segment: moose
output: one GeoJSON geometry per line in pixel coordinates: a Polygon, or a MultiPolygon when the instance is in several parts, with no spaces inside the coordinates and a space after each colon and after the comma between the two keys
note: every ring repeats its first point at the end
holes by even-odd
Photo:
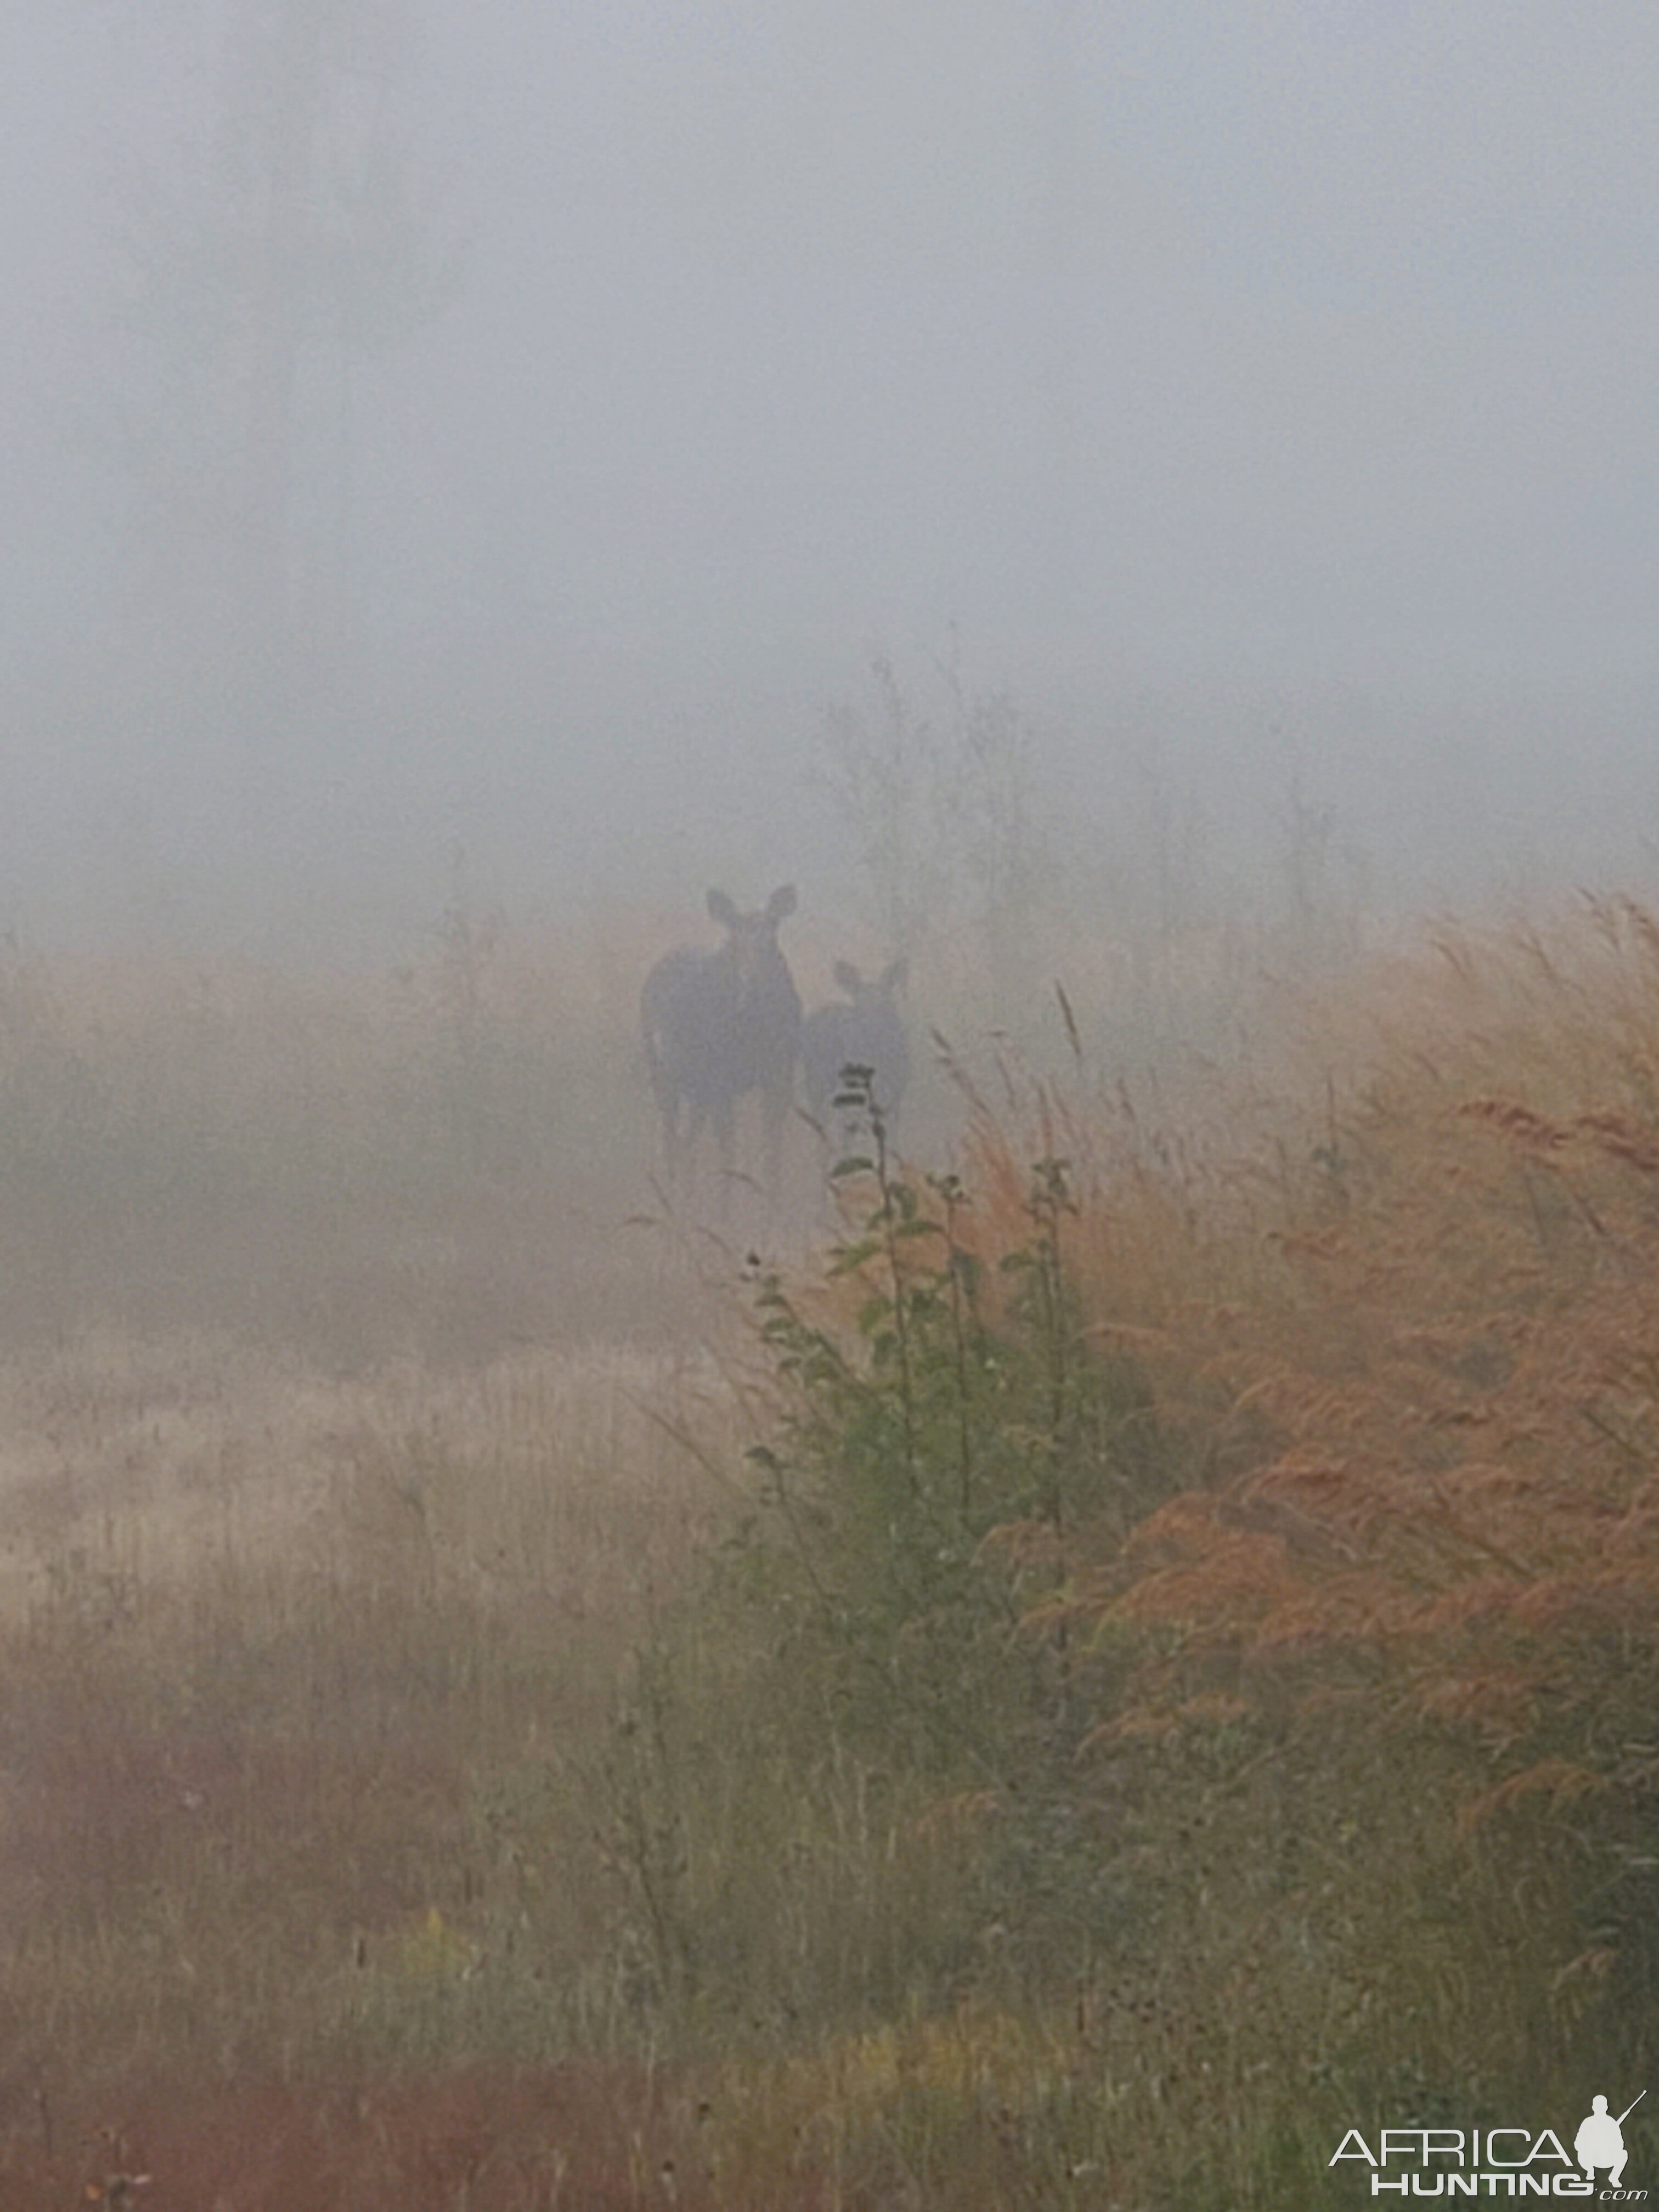
{"type": "Polygon", "coordinates": [[[783,1127],[792,1105],[802,1024],[802,1006],[776,933],[798,902],[793,884],[776,889],[759,912],[742,913],[723,890],[708,892],[707,912],[726,931],[726,942],[714,951],[683,948],[668,952],[651,969],[641,989],[641,1027],[650,1079],[663,1123],[665,1155],[670,1188],[690,1184],[702,1130],[712,1125],[719,1159],[723,1205],[729,1195],[738,1106],[752,1091],[761,1097],[767,1190],[775,1198],[779,1186],[783,1127]]]}
{"type": "Polygon", "coordinates": [[[811,1115],[830,1150],[841,1159],[868,1146],[870,1112],[880,1117],[884,1132],[890,1136],[909,1077],[910,1058],[905,1024],[895,1001],[907,978],[907,963],[902,959],[892,962],[875,981],[866,981],[857,967],[844,960],[835,964],[834,979],[843,997],[817,1008],[807,1018],[801,1032],[801,1057],[811,1115]],[[848,1070],[866,1071],[868,1083],[854,1078],[849,1087],[848,1070]]]}

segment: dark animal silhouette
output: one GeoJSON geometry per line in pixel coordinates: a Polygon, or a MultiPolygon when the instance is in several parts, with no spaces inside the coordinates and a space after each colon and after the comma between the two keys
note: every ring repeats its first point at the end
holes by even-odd
{"type": "Polygon", "coordinates": [[[738,1103],[752,1091],[761,1096],[767,1190],[775,1197],[779,1182],[783,1126],[792,1103],[801,1028],[801,1003],[776,935],[779,927],[796,908],[795,890],[787,885],[776,890],[759,913],[742,914],[723,891],[709,890],[707,910],[726,933],[726,943],[715,951],[681,949],[668,953],[649,971],[641,993],[641,1024],[649,1074],[663,1124],[670,1188],[690,1184],[700,1135],[706,1124],[713,1127],[721,1176],[722,1204],[730,1190],[738,1103]]]}
{"type": "Polygon", "coordinates": [[[911,1067],[906,1027],[895,1000],[906,979],[907,964],[902,959],[892,963],[875,982],[866,982],[857,968],[844,961],[836,963],[833,977],[845,997],[817,1008],[805,1020],[801,1035],[801,1054],[810,1112],[831,1153],[839,1159],[869,1151],[872,1135],[868,1109],[872,1108],[881,1119],[884,1138],[890,1143],[911,1067]],[[852,1101],[844,1075],[848,1069],[868,1070],[867,1104],[852,1101]]]}

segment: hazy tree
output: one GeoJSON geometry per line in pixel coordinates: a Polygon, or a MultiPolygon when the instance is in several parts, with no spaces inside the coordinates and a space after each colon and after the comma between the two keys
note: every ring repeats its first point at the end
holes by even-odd
{"type": "Polygon", "coordinates": [[[824,714],[812,775],[850,834],[879,937],[888,952],[907,957],[918,950],[930,923],[948,910],[954,893],[948,851],[939,838],[939,808],[945,773],[941,738],[933,720],[917,712],[900,680],[890,656],[878,648],[870,657],[871,695],[866,701],[848,696],[833,702],[824,714]]]}
{"type": "Polygon", "coordinates": [[[1015,700],[1006,691],[970,692],[954,659],[942,670],[953,708],[947,775],[939,795],[939,811],[966,896],[966,908],[984,935],[996,998],[1006,1018],[1030,996],[1036,912],[1052,872],[1052,853],[1041,823],[1035,751],[1030,726],[1015,700]]]}
{"type": "Polygon", "coordinates": [[[1278,824],[1280,860],[1288,895],[1291,943],[1299,957],[1318,963],[1357,950],[1361,933],[1361,917],[1370,898],[1370,866],[1364,848],[1352,838],[1338,838],[1339,811],[1333,804],[1313,801],[1307,794],[1300,757],[1293,757],[1278,824]]]}
{"type": "Polygon", "coordinates": [[[1195,926],[1201,901],[1202,859],[1207,829],[1204,806],[1193,775],[1173,773],[1163,744],[1155,738],[1135,758],[1136,776],[1144,794],[1147,841],[1146,861],[1153,879],[1145,887],[1153,933],[1160,944],[1168,945],[1180,932],[1195,926]]]}
{"type": "MultiPolygon", "coordinates": [[[[114,402],[118,451],[146,491],[152,537],[170,580],[190,579],[228,631],[248,702],[279,701],[298,626],[318,623],[325,544],[331,540],[337,592],[351,583],[351,386],[354,364],[405,339],[439,313],[458,283],[459,263],[396,118],[395,93],[412,70],[417,42],[413,0],[222,0],[197,12],[195,39],[204,43],[213,108],[162,157],[138,167],[123,187],[116,241],[123,273],[123,326],[151,364],[141,399],[114,402]]],[[[185,52],[174,48],[174,65],[194,75],[185,52]]]]}
{"type": "Polygon", "coordinates": [[[1033,918],[1052,872],[1052,855],[1042,823],[1034,750],[1025,718],[1008,693],[970,690],[955,658],[933,663],[942,696],[935,713],[921,712],[884,651],[871,659],[872,696],[834,702],[824,718],[813,774],[851,833],[882,942],[887,952],[908,957],[918,951],[930,929],[969,924],[982,934],[999,1000],[1012,1003],[1023,990],[1033,918]]]}

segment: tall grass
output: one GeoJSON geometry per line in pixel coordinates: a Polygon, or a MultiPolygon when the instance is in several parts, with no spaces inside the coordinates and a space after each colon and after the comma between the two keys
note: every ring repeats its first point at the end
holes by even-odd
{"type": "MultiPolygon", "coordinates": [[[[1653,2054],[1652,1944],[1644,1885],[1656,1860],[1651,1730],[1656,1660],[1650,1413],[1659,933],[1622,902],[1486,943],[1446,932],[1425,959],[1301,1014],[1316,1079],[1267,1096],[1259,1060],[1227,1085],[1235,1149],[1151,1125],[1120,1086],[1010,1078],[996,1111],[979,1094],[960,1176],[925,1188],[887,1170],[820,1289],[765,1280],[760,1322],[782,1389],[754,1522],[718,1604],[757,1638],[751,1786],[844,1833],[853,1808],[880,1808],[875,1858],[908,1940],[883,1950],[879,1905],[837,1895],[824,1930],[855,1963],[839,1982],[798,1939],[794,1977],[858,2051],[894,2035],[890,2095],[837,2107],[867,2156],[885,2142],[899,2179],[945,2195],[998,2165],[982,2100],[940,2085],[1005,2035],[1047,2057],[1019,2130],[1028,2174],[1110,2171],[1181,2203],[1315,2201],[1329,2149],[1354,2118],[1577,2104],[1592,2074],[1641,2082],[1653,2054]],[[1107,2126],[1098,2022],[1139,2023],[1107,2126]],[[1164,2124],[1180,2093],[1222,2113],[1213,2131],[1164,2124]]],[[[789,1924],[787,1857],[744,1868],[744,1915],[789,1924]]],[[[696,1798],[681,1784],[682,1864],[696,1868],[696,1798]]]]}
{"type": "Polygon", "coordinates": [[[1228,1060],[1143,1084],[1091,1067],[1097,1008],[1060,1007],[1058,1075],[970,1053],[954,1066],[967,1133],[948,1173],[878,1157],[841,1186],[842,1232],[815,1263],[763,1260],[720,1292],[619,1220],[648,1188],[651,1133],[611,992],[554,994],[464,937],[363,998],[337,981],[93,975],[40,963],[5,978],[0,1186],[18,1237],[0,1377],[0,2176],[46,2202],[143,2163],[179,2203],[614,2203],[1291,2206],[1332,2202],[1326,2160],[1349,2124],[1576,2120],[1592,2087],[1645,2079],[1653,2053],[1655,1259],[1659,1258],[1659,927],[1621,902],[1528,934],[1445,933],[1419,957],[1348,975],[1228,1060]],[[203,2148],[233,2109],[283,2143],[253,2179],[203,2148]]]}

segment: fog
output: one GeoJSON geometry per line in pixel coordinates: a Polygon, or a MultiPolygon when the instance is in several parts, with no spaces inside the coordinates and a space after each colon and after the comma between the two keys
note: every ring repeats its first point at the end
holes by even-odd
{"type": "Polygon", "coordinates": [[[1072,884],[1104,902],[1153,776],[1201,805],[1217,885],[1260,882],[1290,788],[1332,810],[1378,904],[1407,905],[1649,875],[1659,770],[1650,734],[1659,574],[1659,235],[1654,225],[1659,19],[1636,0],[1577,11],[1542,0],[1047,0],[1043,3],[666,0],[652,10],[395,0],[74,0],[7,13],[0,259],[11,343],[0,355],[0,922],[42,942],[121,933],[380,955],[430,923],[459,845],[481,896],[528,915],[598,898],[682,905],[716,878],[750,896],[792,874],[819,911],[848,905],[849,848],[813,777],[834,701],[863,696],[878,650],[925,702],[942,679],[1016,700],[1072,884]]]}

